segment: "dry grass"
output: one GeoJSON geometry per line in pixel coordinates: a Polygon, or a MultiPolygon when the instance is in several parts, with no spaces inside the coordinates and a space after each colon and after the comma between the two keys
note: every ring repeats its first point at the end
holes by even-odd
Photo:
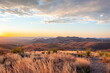
{"type": "Polygon", "coordinates": [[[107,66],[107,73],[110,73],[110,62],[107,66]]]}
{"type": "Polygon", "coordinates": [[[106,63],[110,63],[110,57],[101,57],[100,60],[101,58],[101,62],[106,63]]]}
{"type": "Polygon", "coordinates": [[[8,54],[5,56],[5,60],[6,59],[4,63],[0,64],[0,73],[88,73],[90,66],[90,61],[83,58],[77,58],[71,55],[67,54],[60,53],[56,54],[50,54],[50,55],[38,53],[40,54],[36,54],[36,52],[35,51],[33,55],[32,53],[30,57],[23,57],[23,59],[20,55],[16,54],[8,54]]]}

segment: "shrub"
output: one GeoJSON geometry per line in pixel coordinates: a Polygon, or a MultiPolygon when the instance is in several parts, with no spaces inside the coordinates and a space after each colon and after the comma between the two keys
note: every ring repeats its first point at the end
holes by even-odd
{"type": "Polygon", "coordinates": [[[12,51],[10,52],[15,53],[24,53],[24,48],[20,47],[19,47],[12,49],[12,51]]]}
{"type": "Polygon", "coordinates": [[[103,56],[104,54],[105,53],[101,51],[97,52],[99,53],[99,56],[103,56]]]}
{"type": "Polygon", "coordinates": [[[110,53],[109,52],[105,52],[99,51],[98,54],[99,52],[99,56],[101,56],[110,57],[110,53]]]}
{"type": "Polygon", "coordinates": [[[105,52],[104,56],[109,57],[110,57],[110,53],[106,52],[105,52]]]}
{"type": "Polygon", "coordinates": [[[84,54],[80,51],[77,51],[77,53],[78,57],[82,57],[83,55],[84,54]]]}
{"type": "Polygon", "coordinates": [[[57,49],[56,48],[52,48],[52,52],[55,53],[57,53],[57,49]]]}
{"type": "Polygon", "coordinates": [[[88,49],[86,51],[86,56],[88,56],[89,57],[91,53],[91,51],[92,50],[88,49]]]}
{"type": "Polygon", "coordinates": [[[45,52],[42,52],[42,54],[45,54],[45,52]]]}
{"type": "Polygon", "coordinates": [[[48,49],[47,54],[50,54],[51,52],[51,50],[49,50],[48,49]]]}

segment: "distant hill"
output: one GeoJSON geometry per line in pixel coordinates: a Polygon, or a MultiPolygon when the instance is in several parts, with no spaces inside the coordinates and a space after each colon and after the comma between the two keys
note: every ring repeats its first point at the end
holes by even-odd
{"type": "Polygon", "coordinates": [[[62,43],[75,42],[110,42],[110,39],[103,39],[99,38],[101,39],[95,38],[88,38],[74,37],[57,37],[55,38],[51,38],[47,39],[41,38],[39,39],[35,39],[31,42],[34,43],[62,43]]]}
{"type": "Polygon", "coordinates": [[[0,49],[12,49],[18,46],[14,44],[0,44],[0,49]]]}
{"type": "MultiPolygon", "coordinates": [[[[89,38],[73,37],[58,37],[54,38],[11,38],[10,40],[10,37],[7,41],[5,38],[5,42],[6,41],[9,43],[5,43],[5,44],[1,42],[0,43],[0,48],[8,49],[12,49],[16,47],[23,46],[21,47],[25,48],[25,50],[29,51],[36,50],[40,50],[38,51],[42,50],[46,50],[52,48],[56,48],[62,50],[84,50],[90,48],[93,50],[106,50],[110,49],[110,39],[108,38],[102,38],[104,39],[100,38],[89,38]],[[13,41],[15,42],[12,42],[13,41]]],[[[2,40],[3,42],[3,39],[2,40]]]]}
{"type": "Polygon", "coordinates": [[[45,50],[53,48],[56,48],[60,50],[85,50],[90,48],[95,51],[98,50],[105,50],[110,49],[110,43],[106,42],[108,43],[96,42],[72,42],[68,43],[35,43],[27,45],[26,45],[23,47],[27,50],[45,50]]]}
{"type": "Polygon", "coordinates": [[[99,38],[88,38],[74,37],[58,37],[54,38],[50,38],[46,39],[42,38],[36,39],[35,38],[32,40],[30,45],[26,45],[23,47],[29,50],[46,50],[52,48],[57,48],[61,50],[84,50],[90,48],[95,51],[96,50],[103,50],[110,49],[110,39],[106,38],[108,39],[103,38],[105,39],[99,38]]]}

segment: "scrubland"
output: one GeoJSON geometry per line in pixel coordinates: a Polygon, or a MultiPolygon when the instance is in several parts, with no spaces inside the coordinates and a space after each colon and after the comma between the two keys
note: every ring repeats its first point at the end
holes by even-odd
{"type": "Polygon", "coordinates": [[[89,50],[85,51],[59,51],[55,52],[47,51],[35,51],[19,53],[9,53],[1,55],[0,56],[0,73],[97,73],[97,71],[99,71],[98,73],[110,73],[110,53],[106,52],[100,52],[102,51],[94,52],[93,52],[89,50]],[[104,68],[106,69],[101,69],[104,68]]]}

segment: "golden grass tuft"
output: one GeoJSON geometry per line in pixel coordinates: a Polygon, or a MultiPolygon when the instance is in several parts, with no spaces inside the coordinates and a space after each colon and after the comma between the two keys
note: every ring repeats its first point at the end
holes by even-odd
{"type": "Polygon", "coordinates": [[[11,61],[12,62],[7,65],[3,64],[0,64],[0,73],[83,73],[81,72],[85,73],[89,73],[87,72],[89,69],[90,65],[90,61],[83,58],[77,58],[71,55],[67,54],[60,53],[48,54],[41,54],[37,55],[36,52],[33,56],[27,57],[23,57],[23,59],[20,55],[16,54],[8,54],[6,55],[7,61],[11,61]]]}

